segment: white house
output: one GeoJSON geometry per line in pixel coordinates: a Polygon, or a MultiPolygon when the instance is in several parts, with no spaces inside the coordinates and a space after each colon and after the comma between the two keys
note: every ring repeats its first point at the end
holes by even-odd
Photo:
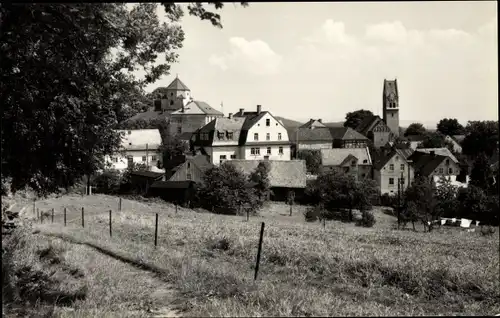
{"type": "Polygon", "coordinates": [[[125,170],[132,162],[145,164],[149,167],[156,167],[161,158],[159,151],[159,147],[161,144],[161,136],[158,129],[141,129],[137,130],[118,130],[122,135],[121,151],[112,156],[108,156],[105,158],[106,162],[110,164],[113,169],[120,170],[125,170]]]}
{"type": "Polygon", "coordinates": [[[291,148],[287,130],[270,112],[261,110],[261,106],[257,104],[257,108],[255,112],[246,112],[242,109],[234,115],[230,114],[227,118],[217,118],[198,130],[194,135],[193,140],[195,148],[202,149],[210,158],[211,163],[215,164],[219,164],[225,160],[239,159],[250,160],[291,160],[291,148]]]}

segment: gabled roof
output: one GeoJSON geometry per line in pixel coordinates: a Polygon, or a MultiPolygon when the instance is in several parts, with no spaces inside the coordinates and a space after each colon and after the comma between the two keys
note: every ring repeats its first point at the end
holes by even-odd
{"type": "Polygon", "coordinates": [[[378,116],[366,116],[361,122],[355,129],[358,132],[366,136],[369,131],[380,121],[382,121],[382,119],[378,116]]]}
{"type": "Polygon", "coordinates": [[[367,138],[359,133],[348,127],[318,127],[313,129],[309,128],[287,129],[290,141],[297,141],[297,136],[300,144],[300,142],[314,141],[333,142],[333,140],[367,140],[367,138]]]}
{"type": "Polygon", "coordinates": [[[189,141],[191,138],[193,134],[193,132],[184,132],[179,135],[176,136],[181,140],[185,141],[189,141]]]}
{"type": "Polygon", "coordinates": [[[156,179],[163,177],[164,173],[162,172],[144,171],[135,171],[131,172],[131,175],[149,178],[156,179]]]}
{"type": "Polygon", "coordinates": [[[177,76],[167,87],[168,90],[179,90],[190,91],[190,90],[177,76]]]}
{"type": "Polygon", "coordinates": [[[172,115],[185,115],[196,114],[217,115],[221,116],[225,115],[221,112],[213,108],[208,104],[206,102],[200,101],[195,101],[193,100],[188,103],[184,108],[177,109],[176,111],[172,112],[172,115]]]}
{"type": "MultiPolygon", "coordinates": [[[[270,170],[269,175],[270,187],[297,188],[306,188],[306,166],[304,160],[292,160],[288,161],[272,160],[265,160],[269,165],[270,170]]],[[[227,162],[242,170],[247,175],[253,172],[261,161],[257,160],[231,160],[227,162]]]]}
{"type": "Polygon", "coordinates": [[[323,123],[318,120],[310,119],[308,122],[298,127],[299,128],[317,128],[322,127],[322,128],[326,127],[323,123]]]}
{"type": "Polygon", "coordinates": [[[371,165],[372,162],[368,147],[364,148],[341,148],[325,149],[321,149],[322,165],[325,166],[340,166],[347,156],[352,155],[358,159],[358,164],[363,165],[371,165]],[[366,163],[364,162],[366,159],[366,163]]]}
{"type": "MultiPolygon", "coordinates": [[[[201,133],[209,133],[209,141],[196,140],[197,144],[202,144],[211,145],[219,141],[217,136],[217,132],[233,132],[233,139],[234,145],[238,145],[238,144],[241,139],[240,135],[242,130],[245,123],[246,118],[242,117],[231,117],[233,118],[222,117],[216,118],[198,130],[201,133]]],[[[228,144],[228,142],[231,143],[231,140],[223,140],[224,143],[228,144]]]]}
{"type": "Polygon", "coordinates": [[[458,163],[458,159],[452,154],[448,148],[444,147],[440,148],[418,148],[414,151],[419,152],[421,152],[430,154],[432,151],[437,155],[439,155],[451,158],[455,163],[458,163]]]}
{"type": "Polygon", "coordinates": [[[413,165],[417,174],[428,177],[442,162],[448,158],[447,156],[437,155],[433,155],[425,153],[421,153],[419,154],[415,154],[410,157],[413,161],[413,165]]]}
{"type": "Polygon", "coordinates": [[[408,149],[404,149],[392,148],[387,154],[383,155],[380,156],[376,158],[372,158],[373,160],[373,165],[374,169],[379,170],[381,170],[393,157],[397,155],[401,157],[404,161],[408,163],[409,159],[408,159],[411,155],[412,151],[408,149]]]}
{"type": "MultiPolygon", "coordinates": [[[[343,137],[341,138],[344,140],[368,140],[368,138],[364,136],[350,127],[346,127],[346,130],[343,137]]],[[[334,129],[336,128],[332,128],[330,129],[334,129]]]]}
{"type": "Polygon", "coordinates": [[[351,154],[349,154],[349,155],[345,157],[343,161],[342,161],[340,165],[344,165],[349,162],[354,161],[358,162],[359,160],[358,158],[351,154]]]}

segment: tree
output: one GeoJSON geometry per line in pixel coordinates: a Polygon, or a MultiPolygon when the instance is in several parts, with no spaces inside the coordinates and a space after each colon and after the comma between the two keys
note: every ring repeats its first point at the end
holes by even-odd
{"type": "MultiPolygon", "coordinates": [[[[84,175],[90,175],[102,167],[105,155],[112,154],[118,150],[121,138],[113,129],[117,123],[129,115],[124,106],[130,102],[130,96],[169,72],[171,63],[177,60],[177,50],[182,47],[184,35],[179,23],[184,11],[176,3],[163,3],[168,21],[161,24],[156,14],[157,3],[139,3],[129,10],[125,3],[89,3],[67,4],[34,3],[16,4],[1,4],[0,13],[2,26],[0,51],[1,69],[2,123],[1,127],[2,161],[2,179],[12,178],[11,187],[13,191],[29,186],[40,194],[56,192],[60,186],[68,188],[84,175]],[[145,77],[138,78],[132,74],[136,70],[141,70],[145,77]],[[166,55],[159,64],[155,63],[159,53],[166,55]]],[[[188,6],[188,13],[221,27],[220,16],[205,9],[201,3],[194,3],[188,6]]],[[[222,3],[214,2],[216,10],[222,8],[222,3]]]]}
{"type": "Polygon", "coordinates": [[[439,183],[435,190],[434,196],[436,200],[436,209],[438,209],[437,214],[444,217],[454,217],[459,206],[457,198],[458,190],[457,186],[454,186],[449,179],[442,176],[440,179],[439,183]]]}
{"type": "Polygon", "coordinates": [[[406,136],[415,135],[424,135],[426,132],[426,130],[424,126],[420,123],[413,123],[409,125],[404,134],[405,138],[406,136]]]}
{"type": "Polygon", "coordinates": [[[450,142],[446,140],[444,135],[439,132],[428,132],[424,134],[424,139],[421,144],[419,144],[418,148],[439,148],[446,147],[451,150],[450,151],[454,152],[453,146],[450,142]]]}
{"type": "Polygon", "coordinates": [[[459,211],[461,217],[475,220],[479,220],[484,223],[487,219],[484,214],[486,210],[486,205],[487,197],[482,189],[473,185],[469,184],[467,188],[463,188],[459,190],[458,194],[457,199],[460,204],[461,209],[459,211]]]}
{"type": "Polygon", "coordinates": [[[434,196],[434,183],[426,177],[418,176],[406,190],[404,194],[403,212],[403,216],[407,219],[413,222],[418,219],[423,222],[424,228],[427,228],[429,232],[432,231],[432,227],[433,221],[437,220],[440,215],[438,214],[441,210],[436,208],[437,202],[434,196]]]}
{"type": "Polygon", "coordinates": [[[366,110],[362,109],[353,112],[349,112],[347,113],[345,118],[346,120],[343,125],[345,127],[349,127],[353,129],[356,129],[359,124],[365,119],[365,118],[370,117],[375,115],[369,110],[366,110]]]}
{"type": "Polygon", "coordinates": [[[480,153],[474,161],[471,172],[469,184],[473,185],[482,189],[486,193],[490,193],[493,188],[493,172],[489,163],[488,157],[484,153],[480,153]]]}
{"type": "Polygon", "coordinates": [[[465,129],[466,135],[462,144],[462,149],[463,153],[472,157],[475,157],[481,153],[485,153],[490,158],[498,149],[498,121],[469,121],[465,129]]]}
{"type": "Polygon", "coordinates": [[[310,174],[316,175],[320,172],[321,168],[321,152],[318,150],[312,150],[306,149],[308,150],[299,150],[298,153],[298,159],[305,160],[307,172],[312,173],[310,174]]]}
{"type": "Polygon", "coordinates": [[[464,127],[459,123],[457,119],[453,118],[443,118],[445,119],[441,119],[437,125],[437,131],[444,135],[452,136],[455,135],[460,135],[464,133],[465,131],[464,127]]]}
{"type": "Polygon", "coordinates": [[[269,175],[270,167],[268,162],[261,161],[258,165],[256,169],[249,175],[249,182],[255,184],[254,188],[257,196],[259,208],[261,208],[265,200],[269,197],[270,191],[270,184],[269,175]]]}
{"type": "Polygon", "coordinates": [[[202,206],[209,210],[225,214],[237,214],[241,206],[249,206],[255,209],[256,195],[255,191],[251,188],[247,178],[244,173],[229,162],[225,162],[219,166],[214,167],[206,171],[203,180],[203,184],[199,190],[202,206]]]}

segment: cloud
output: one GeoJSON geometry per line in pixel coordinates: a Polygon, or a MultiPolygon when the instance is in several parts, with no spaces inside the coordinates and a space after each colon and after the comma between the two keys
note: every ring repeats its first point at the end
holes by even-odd
{"type": "Polygon", "coordinates": [[[343,44],[344,45],[355,44],[355,38],[350,36],[345,32],[345,26],[343,22],[336,22],[332,19],[327,19],[323,24],[323,25],[310,36],[305,38],[305,42],[316,43],[343,44]]]}
{"type": "Polygon", "coordinates": [[[229,39],[230,47],[230,52],[222,55],[212,55],[209,59],[209,63],[222,69],[223,70],[234,69],[257,75],[272,75],[278,73],[282,61],[282,57],[271,49],[267,43],[259,39],[255,40],[249,41],[241,37],[233,37],[229,39]]]}

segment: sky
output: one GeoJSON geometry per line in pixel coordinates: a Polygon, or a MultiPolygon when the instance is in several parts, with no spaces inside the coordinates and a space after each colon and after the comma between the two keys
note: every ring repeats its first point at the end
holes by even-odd
{"type": "Polygon", "coordinates": [[[223,29],[215,28],[208,22],[185,14],[181,23],[185,36],[178,62],[172,65],[170,73],[148,87],[147,91],[169,84],[177,75],[191,90],[192,96],[227,114],[237,112],[241,107],[252,111],[259,104],[274,115],[304,122],[312,118],[320,118],[324,121],[343,121],[346,113],[360,109],[367,109],[382,117],[382,89],[384,79],[397,79],[400,98],[400,126],[418,121],[430,128],[443,118],[456,118],[464,124],[469,120],[498,120],[497,1],[465,2],[392,2],[252,3],[246,8],[227,2],[221,11],[223,29]]]}

